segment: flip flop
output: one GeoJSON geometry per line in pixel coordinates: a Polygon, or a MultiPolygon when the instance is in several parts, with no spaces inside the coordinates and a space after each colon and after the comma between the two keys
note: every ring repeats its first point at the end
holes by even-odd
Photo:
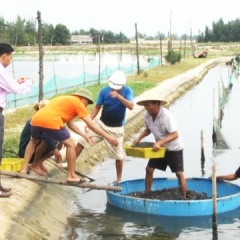
{"type": "Polygon", "coordinates": [[[65,181],[69,184],[73,185],[77,185],[81,184],[86,183],[86,180],[82,179],[78,180],[80,181],[67,181],[69,180],[65,181]]]}

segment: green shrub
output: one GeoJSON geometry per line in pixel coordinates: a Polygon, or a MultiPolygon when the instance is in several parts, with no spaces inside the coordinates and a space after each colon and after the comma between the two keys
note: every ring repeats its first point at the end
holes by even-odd
{"type": "Polygon", "coordinates": [[[143,77],[146,78],[148,77],[148,72],[144,71],[143,73],[143,77]]]}
{"type": "Polygon", "coordinates": [[[173,65],[174,64],[177,62],[180,62],[181,60],[181,53],[177,51],[169,50],[171,51],[168,51],[166,56],[165,57],[166,61],[169,63],[173,65]]]}

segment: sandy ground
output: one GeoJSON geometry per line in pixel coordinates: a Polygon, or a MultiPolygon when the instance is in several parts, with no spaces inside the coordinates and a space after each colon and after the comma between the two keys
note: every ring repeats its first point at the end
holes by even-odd
{"type": "MultiPolygon", "coordinates": [[[[77,195],[82,193],[86,189],[75,187],[70,187],[40,182],[35,182],[30,180],[24,179],[6,177],[2,176],[2,184],[13,188],[13,195],[9,198],[0,198],[0,219],[1,223],[0,232],[0,240],[32,240],[49,239],[53,240],[62,239],[67,239],[60,235],[64,231],[64,227],[67,223],[67,216],[70,216],[75,210],[75,202],[77,195]]],[[[218,63],[222,61],[226,62],[228,59],[224,58],[222,59],[208,60],[206,63],[194,69],[170,79],[166,80],[150,91],[156,91],[168,100],[170,104],[180,96],[200,82],[209,69],[213,67],[218,63]]],[[[88,151],[84,151],[77,163],[77,169],[86,175],[91,171],[92,167],[98,164],[107,154],[103,147],[103,143],[99,143],[88,151]]],[[[135,104],[134,110],[127,112],[127,119],[125,127],[125,141],[130,140],[131,136],[138,132],[143,126],[143,120],[144,108],[135,104]]],[[[62,180],[66,178],[65,174],[46,160],[46,167],[50,170],[49,177],[52,178],[62,180]]],[[[73,138],[77,139],[77,136],[73,134],[73,138]]],[[[140,95],[135,101],[141,97],[140,95]]]]}

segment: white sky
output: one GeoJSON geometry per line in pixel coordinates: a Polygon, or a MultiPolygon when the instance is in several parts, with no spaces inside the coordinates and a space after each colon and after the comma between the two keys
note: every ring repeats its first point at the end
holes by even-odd
{"type": "Polygon", "coordinates": [[[41,11],[42,22],[55,26],[60,23],[64,25],[71,31],[83,29],[88,31],[91,27],[97,30],[109,30],[115,33],[122,32],[129,37],[135,36],[135,23],[137,23],[138,32],[151,36],[155,36],[159,32],[163,33],[167,35],[171,27],[171,32],[180,35],[190,33],[190,28],[194,34],[198,34],[199,31],[204,32],[206,26],[212,29],[212,21],[217,22],[221,17],[225,23],[240,18],[239,0],[215,1],[217,0],[201,0],[197,1],[191,0],[101,0],[70,0],[66,1],[56,0],[6,0],[1,8],[0,16],[6,21],[15,21],[18,16],[27,20],[32,19],[36,19],[37,15],[37,11],[41,11]]]}

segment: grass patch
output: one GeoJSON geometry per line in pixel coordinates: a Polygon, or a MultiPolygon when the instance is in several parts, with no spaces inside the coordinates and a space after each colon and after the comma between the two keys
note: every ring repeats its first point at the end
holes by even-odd
{"type": "Polygon", "coordinates": [[[144,72],[139,75],[135,75],[128,77],[128,82],[135,82],[133,81],[142,82],[156,84],[173,77],[183,73],[200,65],[206,62],[207,60],[208,59],[201,58],[197,59],[193,58],[189,59],[186,59],[180,62],[173,65],[166,65],[158,66],[153,69],[149,69],[147,74],[144,72]]]}

